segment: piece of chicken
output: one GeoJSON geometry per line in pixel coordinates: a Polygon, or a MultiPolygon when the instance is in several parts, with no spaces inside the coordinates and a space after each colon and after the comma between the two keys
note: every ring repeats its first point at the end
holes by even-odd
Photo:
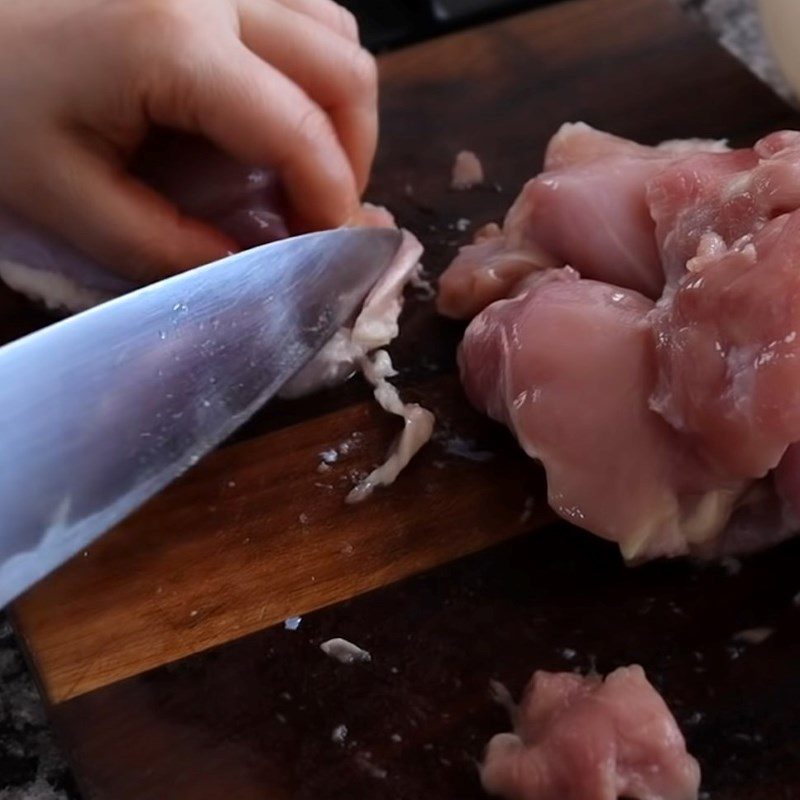
{"type": "Polygon", "coordinates": [[[545,466],[550,504],[562,517],[618,544],[627,559],[640,559],[686,554],[719,535],[727,523],[734,504],[748,482],[708,468],[687,441],[647,404],[657,379],[656,350],[649,319],[654,303],[637,292],[581,278],[571,269],[540,272],[512,299],[496,302],[483,311],[467,328],[459,353],[462,381],[471,403],[511,429],[526,452],[545,466]]]}
{"type": "Polygon", "coordinates": [[[511,800],[616,800],[623,797],[632,800],[695,800],[698,795],[701,771],[697,762],[687,751],[685,741],[666,703],[648,681],[642,668],[635,665],[617,669],[605,678],[564,673],[536,672],[527,687],[514,721],[514,733],[497,734],[489,743],[481,771],[481,779],[485,790],[511,800]]]}
{"type": "Polygon", "coordinates": [[[702,140],[667,142],[658,147],[648,147],[593,129],[582,123],[567,123],[554,135],[547,149],[543,173],[528,181],[506,216],[502,228],[493,225],[479,231],[473,244],[464,247],[440,279],[438,307],[442,314],[467,320],[494,301],[506,296],[518,281],[537,269],[568,265],[578,269],[582,275],[640,291],[653,299],[659,296],[665,280],[646,197],[648,181],[676,160],[684,159],[688,154],[725,151],[725,143],[702,140]]]}
{"type": "Polygon", "coordinates": [[[761,139],[753,149],[729,150],[694,140],[647,148],[577,125],[562,128],[549,147],[545,173],[527,184],[501,229],[462,251],[441,279],[440,309],[479,312],[466,331],[459,358],[462,381],[474,405],[510,427],[525,450],[546,467],[550,503],[564,518],[616,542],[629,560],[696,552],[705,556],[753,550],[789,536],[800,513],[800,457],[793,445],[800,440],[800,210],[800,133],[782,131],[761,139]],[[653,273],[653,253],[666,285],[658,303],[631,289],[653,273]],[[595,199],[597,235],[582,226],[595,199]],[[551,267],[568,258],[577,270],[551,267]]]}
{"type": "Polygon", "coordinates": [[[771,220],[753,236],[746,236],[731,247],[706,257],[659,306],[652,319],[658,352],[659,382],[650,404],[673,428],[689,436],[710,460],[731,474],[749,478],[762,477],[777,466],[789,444],[800,439],[800,237],[800,211],[771,220]]]}

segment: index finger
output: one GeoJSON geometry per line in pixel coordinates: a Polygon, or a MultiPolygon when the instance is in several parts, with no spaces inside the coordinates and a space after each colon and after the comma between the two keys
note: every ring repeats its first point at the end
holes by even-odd
{"type": "Polygon", "coordinates": [[[366,187],[376,148],[378,135],[377,72],[374,58],[357,44],[338,36],[328,28],[292,10],[265,7],[260,0],[238,0],[240,8],[240,36],[246,46],[301,87],[331,118],[342,145],[349,158],[360,190],[366,187]]]}
{"type": "Polygon", "coordinates": [[[357,44],[359,43],[359,29],[355,16],[343,6],[333,0],[277,0],[281,5],[314,19],[341,36],[357,44]]]}
{"type": "Polygon", "coordinates": [[[280,174],[301,228],[314,230],[335,227],[346,223],[357,211],[360,202],[352,168],[327,114],[292,81],[251,52],[237,39],[207,55],[212,61],[209,69],[195,69],[187,76],[189,96],[185,102],[175,103],[174,95],[156,96],[149,110],[155,122],[206,136],[231,155],[244,162],[275,167],[280,174]]]}

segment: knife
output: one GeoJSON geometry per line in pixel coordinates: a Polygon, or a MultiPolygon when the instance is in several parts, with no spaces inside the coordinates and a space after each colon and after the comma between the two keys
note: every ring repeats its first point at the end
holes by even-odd
{"type": "Polygon", "coordinates": [[[343,229],[295,237],[248,250],[138,290],[64,320],[0,348],[0,608],[103,534],[193,465],[245,422],[297,372],[353,313],[399,249],[401,233],[386,229],[343,229]]]}

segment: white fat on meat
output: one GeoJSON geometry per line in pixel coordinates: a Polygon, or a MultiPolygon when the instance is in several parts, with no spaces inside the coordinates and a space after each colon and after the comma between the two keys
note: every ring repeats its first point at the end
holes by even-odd
{"type": "Polygon", "coordinates": [[[727,139],[720,140],[700,138],[688,138],[686,139],[678,139],[666,140],[657,145],[657,149],[664,150],[672,154],[695,153],[699,151],[710,152],[727,152],[731,149],[727,139]]]}
{"type": "MultiPolygon", "coordinates": [[[[403,231],[401,246],[390,266],[370,291],[352,325],[340,328],[311,361],[281,389],[280,396],[289,399],[299,397],[327,387],[338,385],[359,370],[363,361],[369,353],[382,347],[388,346],[399,334],[399,319],[403,306],[403,294],[405,287],[421,269],[419,260],[423,252],[422,244],[409,231],[403,231]]],[[[375,207],[370,207],[370,215],[374,218],[376,211],[375,207]]]]}
{"type": "Polygon", "coordinates": [[[399,319],[403,304],[403,289],[420,268],[419,259],[422,254],[422,246],[412,234],[404,230],[401,247],[391,266],[370,292],[352,326],[340,329],[311,362],[282,389],[281,396],[289,398],[306,394],[323,386],[335,385],[356,371],[361,371],[368,382],[373,385],[375,398],[382,408],[404,419],[403,431],[390,449],[385,461],[354,487],[347,497],[348,504],[365,500],[376,487],[391,485],[419,450],[431,438],[435,421],[433,414],[415,403],[403,403],[396,388],[387,379],[396,375],[389,354],[383,348],[396,338],[399,332],[399,319]]]}
{"type": "Polygon", "coordinates": [[[697,800],[701,778],[699,764],[687,751],[684,738],[666,703],[648,681],[642,668],[635,665],[617,669],[605,678],[564,673],[536,672],[525,691],[522,701],[514,716],[514,732],[498,734],[489,742],[481,770],[481,781],[487,792],[511,800],[616,800],[621,797],[637,800],[697,800]]]}
{"type": "Polygon", "coordinates": [[[278,395],[285,399],[293,399],[308,395],[320,390],[338,385],[350,378],[358,369],[358,363],[363,354],[360,346],[353,341],[352,329],[340,327],[310,362],[282,387],[278,395]]]}
{"type": "Polygon", "coordinates": [[[414,456],[431,438],[436,418],[430,411],[415,403],[403,403],[397,390],[387,379],[397,374],[393,367],[389,354],[384,350],[380,350],[365,358],[361,365],[362,372],[367,381],[373,385],[375,398],[381,407],[388,412],[403,418],[403,430],[391,448],[384,462],[373,470],[354,487],[346,497],[347,503],[356,503],[366,499],[379,486],[387,486],[394,482],[400,473],[408,464],[414,456]]]}

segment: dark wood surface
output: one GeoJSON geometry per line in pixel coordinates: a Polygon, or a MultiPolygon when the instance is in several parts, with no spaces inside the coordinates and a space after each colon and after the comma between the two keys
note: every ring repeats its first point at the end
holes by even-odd
{"type": "Polygon", "coordinates": [[[531,468],[508,436],[498,437],[495,427],[477,417],[460,398],[455,378],[441,378],[425,385],[425,398],[448,423],[448,433],[429,446],[427,456],[394,487],[355,507],[344,504],[352,469],[365,469],[381,458],[398,425],[369,401],[225,448],[135,516],[19,602],[16,610],[49,700],[58,702],[192,653],[394,581],[483,548],[552,519],[543,497],[542,473],[531,468]],[[317,470],[322,450],[349,439],[357,431],[356,451],[320,475],[317,470]],[[446,448],[458,434],[469,437],[482,462],[450,454],[446,448]],[[538,498],[537,506],[526,511],[527,498],[538,498]],[[487,466],[495,480],[486,480],[487,466]]]}
{"type": "MultiPolygon", "coordinates": [[[[680,563],[625,570],[614,548],[560,525],[413,578],[415,574],[548,522],[540,470],[518,453],[505,433],[468,410],[452,373],[460,327],[436,317],[429,303],[411,302],[394,352],[407,391],[439,410],[445,430],[394,487],[355,511],[341,506],[350,470],[372,464],[393,434],[393,422],[375,413],[358,383],[313,399],[269,407],[236,438],[97,546],[29,594],[15,609],[16,621],[88,800],[203,798],[479,798],[474,764],[487,738],[507,723],[486,697],[487,680],[498,676],[517,692],[533,669],[642,662],[675,709],[704,768],[706,786],[715,800],[800,798],[798,703],[797,567],[800,548],[795,542],[751,560],[737,576],[680,563]],[[365,434],[359,454],[319,480],[316,453],[357,429],[365,434]],[[318,651],[319,642],[340,635],[372,650],[373,664],[343,667],[318,651]],[[494,454],[488,461],[471,461],[446,452],[455,434],[494,454]],[[732,642],[734,632],[756,625],[776,628],[765,644],[741,648],[732,642]],[[323,606],[292,633],[273,622],[323,606]],[[331,741],[331,730],[342,723],[351,731],[343,747],[331,741]]],[[[770,129],[798,125],[794,114],[665,0],[582,0],[543,10],[386,56],[382,60],[382,144],[370,198],[386,204],[427,244],[426,265],[437,273],[469,234],[454,230],[459,217],[477,224],[501,217],[525,179],[537,171],[547,139],[563,121],[579,119],[646,142],[686,135],[724,137],[743,143],[770,129]],[[484,161],[491,185],[466,194],[448,191],[449,169],[456,150],[475,149],[484,161]]],[[[8,337],[42,323],[16,303],[2,334],[8,337]]]]}
{"type": "Polygon", "coordinates": [[[488,680],[499,679],[518,696],[532,669],[607,669],[639,662],[668,700],[704,770],[704,788],[714,800],[796,800],[800,795],[800,661],[799,610],[791,601],[799,586],[800,540],[746,562],[737,576],[720,567],[697,569],[685,563],[659,564],[634,570],[623,567],[614,549],[566,526],[557,526],[431,573],[377,591],[305,618],[295,633],[279,626],[57,705],[53,716],[67,743],[89,799],[140,800],[220,800],[318,800],[324,798],[371,800],[477,800],[482,797],[475,766],[490,735],[509,728],[506,714],[489,699],[488,680]],[[333,636],[345,637],[372,653],[370,664],[342,665],[321,653],[319,644],[333,636]],[[774,627],[775,633],[762,645],[742,646],[734,634],[756,626],[774,627]],[[332,730],[344,723],[349,733],[343,746],[332,741],[332,730]]]}

